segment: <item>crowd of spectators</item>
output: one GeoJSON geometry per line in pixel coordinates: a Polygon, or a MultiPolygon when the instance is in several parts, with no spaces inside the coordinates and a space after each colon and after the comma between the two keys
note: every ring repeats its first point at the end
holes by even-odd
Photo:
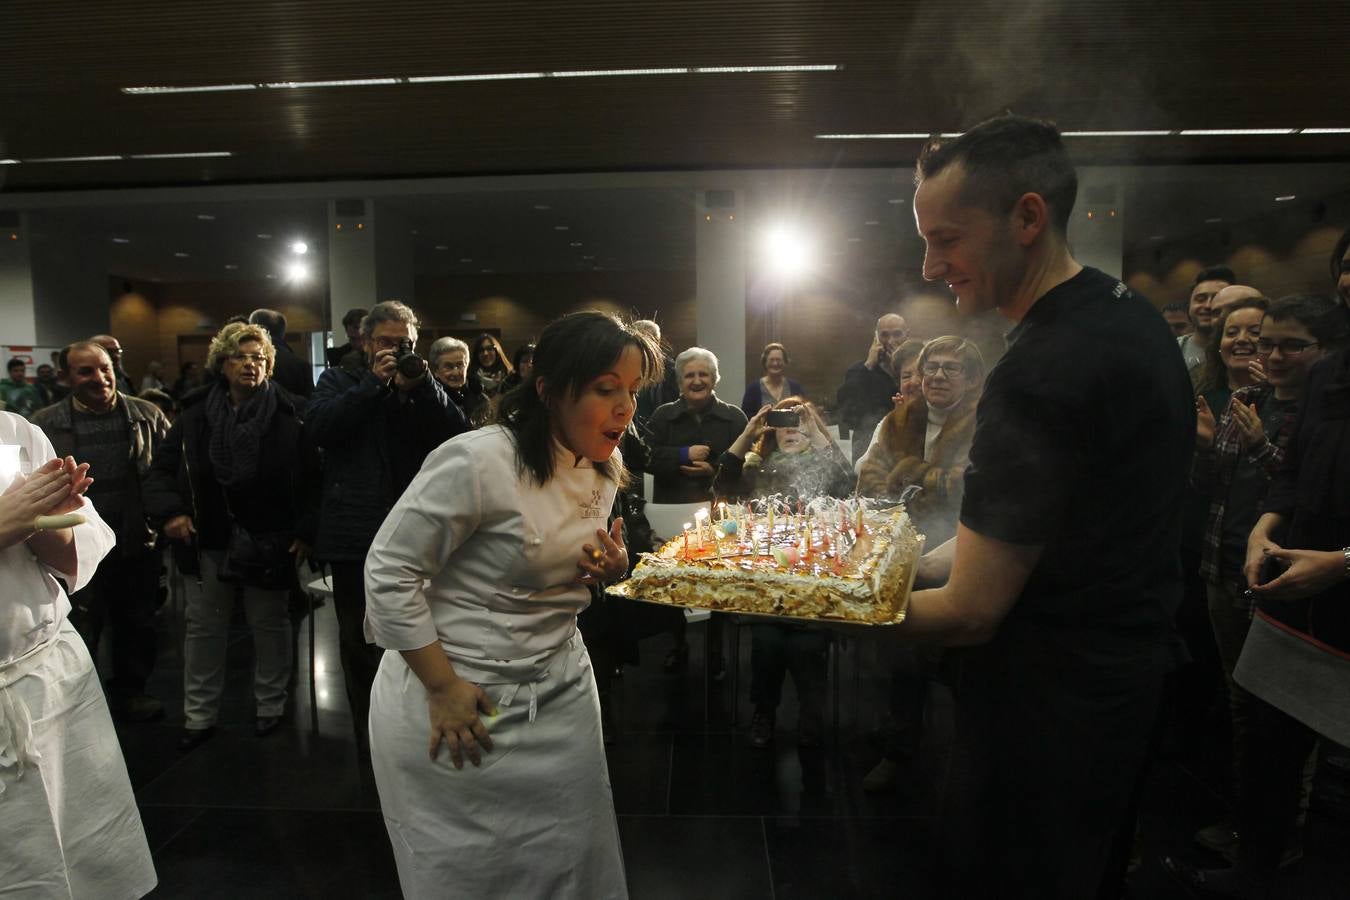
{"type": "MultiPolygon", "coordinates": [[[[224,687],[224,654],[232,609],[241,602],[254,638],[256,734],[265,737],[283,721],[292,662],[288,597],[300,590],[296,564],[309,559],[330,573],[345,684],[359,741],[365,742],[371,694],[382,652],[369,640],[365,565],[378,530],[433,451],[460,433],[506,423],[521,394],[548,390],[535,376],[533,342],[508,355],[495,335],[437,339],[418,356],[419,316],[402,302],[388,301],[343,317],[346,343],[328,351],[321,376],[286,344],[286,317],[266,308],[222,328],[210,344],[204,372],[187,360],[171,386],[160,362],[148,364],[138,392],[123,366],[121,342],[106,333],[67,346],[29,382],[23,360],[12,360],[0,388],[0,404],[40,427],[58,454],[89,463],[94,480],[86,496],[116,540],[96,574],[70,595],[72,623],[95,655],[105,633],[110,639],[108,702],[115,717],[134,723],[163,717],[163,704],[146,691],[158,654],[155,622],[165,548],[198,586],[186,606],[183,752],[212,737],[224,687]]],[[[1234,866],[1200,871],[1171,856],[1163,864],[1192,890],[1239,894],[1299,859],[1319,739],[1350,743],[1346,573],[1350,563],[1350,495],[1346,491],[1350,438],[1343,429],[1350,386],[1345,349],[1350,342],[1350,235],[1347,230],[1331,258],[1332,290],[1270,299],[1225,266],[1204,267],[1193,280],[1189,301],[1160,310],[1191,380],[1197,422],[1179,559],[1185,588],[1175,619],[1190,661],[1169,677],[1168,701],[1183,742],[1212,707],[1225,709],[1232,735],[1232,814],[1198,832],[1194,840],[1234,866]]],[[[915,335],[901,314],[879,317],[864,355],[844,371],[834,395],[813,395],[789,374],[793,356],[781,342],[766,343],[738,407],[720,398],[718,356],[697,345],[670,354],[638,396],[622,454],[634,479],[618,491],[611,521],[622,513],[632,557],[663,539],[644,525],[642,503],[673,504],[769,497],[861,496],[903,501],[931,548],[957,536],[983,392],[996,365],[968,335],[915,335]],[[652,477],[651,497],[639,497],[643,474],[652,477]]],[[[806,624],[753,624],[750,745],[771,745],[785,676],[791,673],[800,707],[797,742],[806,748],[821,743],[829,632],[806,624]]],[[[866,791],[888,791],[920,740],[929,682],[943,678],[943,651],[936,643],[886,649],[891,688],[885,752],[864,781],[866,791]]],[[[602,719],[609,728],[607,684],[633,657],[622,615],[600,626],[595,611],[582,623],[600,665],[602,719]]],[[[645,632],[668,630],[674,639],[663,668],[679,670],[690,658],[684,615],[672,615],[645,632]]],[[[708,627],[708,667],[714,681],[723,674],[724,619],[714,614],[708,627]]],[[[661,346],[660,326],[646,319],[630,324],[646,349],[661,346]]]]}

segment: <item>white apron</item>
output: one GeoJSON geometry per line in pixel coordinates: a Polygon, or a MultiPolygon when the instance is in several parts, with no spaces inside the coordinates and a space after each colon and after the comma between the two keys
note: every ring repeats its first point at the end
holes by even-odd
{"type": "Polygon", "coordinates": [[[104,695],[86,646],[67,621],[50,640],[0,668],[0,894],[6,898],[61,898],[111,900],[142,897],[157,885],[152,860],[104,695]]]}
{"type": "Polygon", "coordinates": [[[466,758],[463,769],[456,771],[443,744],[435,763],[428,758],[429,723],[425,688],[396,651],[384,654],[372,691],[370,734],[373,768],[405,898],[452,897],[603,900],[628,897],[601,731],[598,695],[587,652],[578,632],[536,668],[508,663],[494,672],[478,669],[460,674],[480,685],[497,706],[498,716],[483,719],[495,745],[476,768],[466,758]]]}

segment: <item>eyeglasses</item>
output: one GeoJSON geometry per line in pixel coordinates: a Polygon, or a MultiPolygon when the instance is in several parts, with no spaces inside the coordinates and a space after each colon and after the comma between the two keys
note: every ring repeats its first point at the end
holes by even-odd
{"type": "Polygon", "coordinates": [[[245,353],[236,353],[230,356],[233,361],[242,363],[249,362],[261,365],[265,363],[266,358],[263,354],[245,353]]]}
{"type": "Polygon", "coordinates": [[[1292,338],[1276,342],[1272,340],[1260,339],[1256,342],[1257,351],[1262,354],[1268,354],[1272,352],[1278,347],[1283,356],[1290,357],[1298,357],[1311,347],[1318,346],[1318,342],[1314,341],[1310,342],[1292,338]]]}
{"type": "Polygon", "coordinates": [[[934,376],[940,371],[945,375],[950,378],[958,377],[964,373],[965,368],[964,364],[956,362],[945,362],[941,363],[931,362],[927,362],[922,367],[921,371],[924,376],[934,376]]]}

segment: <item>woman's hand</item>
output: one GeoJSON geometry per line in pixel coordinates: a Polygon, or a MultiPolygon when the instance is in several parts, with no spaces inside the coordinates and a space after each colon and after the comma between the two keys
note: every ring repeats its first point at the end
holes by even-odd
{"type": "Polygon", "coordinates": [[[458,769],[462,769],[465,756],[475,767],[481,764],[480,747],[483,752],[492,752],[492,741],[479,716],[480,711],[490,716],[497,715],[494,705],[482,688],[457,676],[443,688],[428,691],[428,711],[431,730],[429,752],[431,760],[436,761],[442,740],[448,747],[452,764],[458,769]]]}
{"type": "Polygon", "coordinates": [[[1252,584],[1252,591],[1259,595],[1284,600],[1296,600],[1318,595],[1346,577],[1345,556],[1341,550],[1325,551],[1289,550],[1276,547],[1265,554],[1267,558],[1275,560],[1286,567],[1280,575],[1264,584],[1252,584]]]}
{"type": "Polygon", "coordinates": [[[1197,396],[1196,401],[1197,423],[1197,445],[1207,448],[1213,446],[1216,430],[1216,419],[1203,396],[1197,396]]]}
{"type": "Polygon", "coordinates": [[[773,409],[772,405],[766,404],[748,420],[747,424],[741,433],[728,449],[731,453],[739,458],[744,459],[755,443],[768,430],[767,421],[768,413],[773,409]]]}
{"type": "Polygon", "coordinates": [[[192,518],[187,515],[181,515],[168,520],[163,527],[163,534],[172,540],[190,543],[196,532],[192,518]]]}
{"type": "Polygon", "coordinates": [[[1234,399],[1230,404],[1230,414],[1238,428],[1241,435],[1244,447],[1249,453],[1266,444],[1266,438],[1260,418],[1254,405],[1248,406],[1234,399]]]}
{"type": "Polygon", "coordinates": [[[26,540],[36,532],[36,520],[39,516],[60,514],[80,508],[80,494],[73,491],[75,487],[82,484],[85,489],[91,481],[85,475],[88,469],[87,464],[77,466],[72,458],[54,459],[34,470],[28,477],[18,473],[0,498],[0,547],[8,547],[26,540]]]}
{"type": "Polygon", "coordinates": [[[614,521],[608,533],[602,529],[596,529],[597,545],[583,544],[582,555],[578,562],[579,575],[578,582],[588,584],[603,581],[617,581],[627,574],[629,561],[622,535],[623,519],[619,516],[614,521]]]}

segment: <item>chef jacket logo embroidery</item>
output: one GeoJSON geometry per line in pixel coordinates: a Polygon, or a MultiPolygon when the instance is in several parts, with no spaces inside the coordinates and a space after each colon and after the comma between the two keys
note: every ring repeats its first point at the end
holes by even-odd
{"type": "Polygon", "coordinates": [[[593,489],[588,503],[579,504],[581,509],[581,517],[584,519],[596,519],[605,518],[604,513],[601,508],[602,500],[602,491],[597,489],[593,489]]]}

